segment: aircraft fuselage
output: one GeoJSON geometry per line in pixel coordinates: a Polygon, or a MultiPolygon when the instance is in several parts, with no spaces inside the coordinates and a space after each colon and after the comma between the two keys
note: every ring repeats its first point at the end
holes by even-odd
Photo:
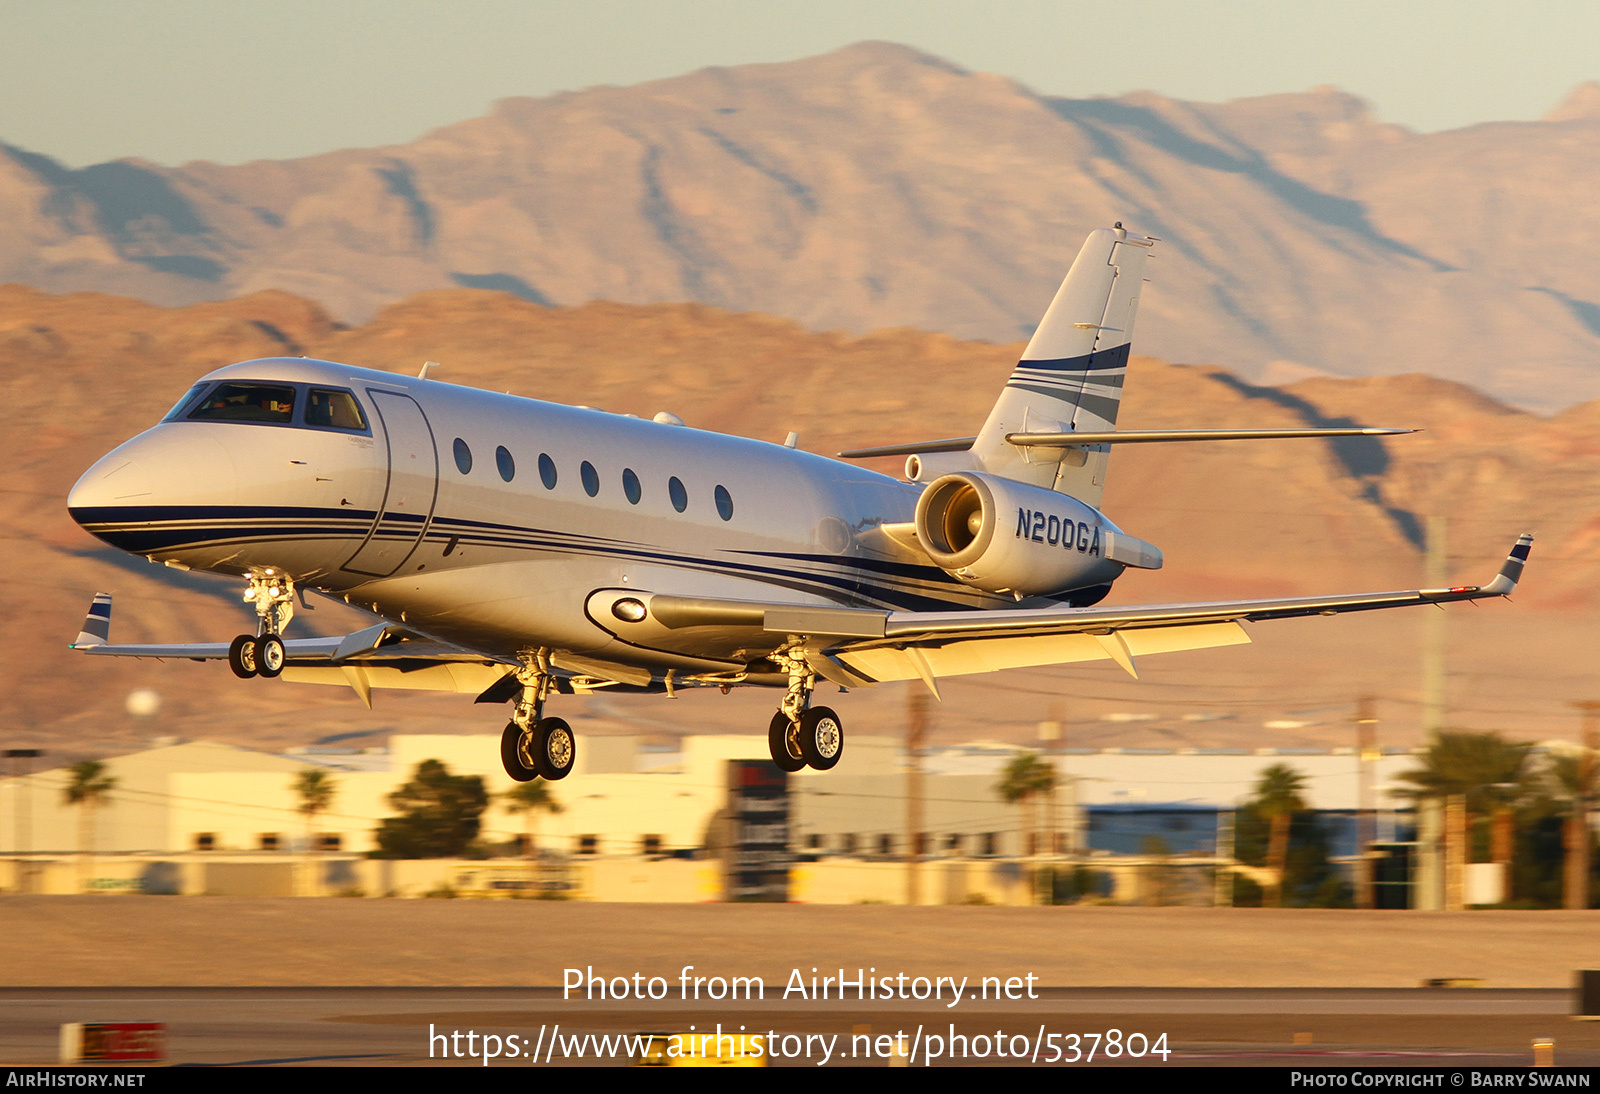
{"type": "Polygon", "coordinates": [[[115,449],[86,472],[68,499],[72,515],[94,535],[123,550],[198,570],[243,575],[274,568],[305,588],[323,591],[445,640],[498,657],[544,646],[682,671],[726,667],[733,649],[711,658],[626,647],[588,615],[584,603],[597,588],[636,588],[656,593],[828,605],[944,610],[1013,605],[1013,598],[967,587],[934,566],[913,564],[862,541],[862,531],[911,520],[922,487],[782,445],[317,360],[290,358],[238,363],[206,376],[165,421],[115,449]],[[282,421],[192,420],[195,405],[255,385],[286,395],[293,408],[261,412],[282,421]],[[360,422],[308,424],[313,392],[349,392],[361,407],[360,422]]]}

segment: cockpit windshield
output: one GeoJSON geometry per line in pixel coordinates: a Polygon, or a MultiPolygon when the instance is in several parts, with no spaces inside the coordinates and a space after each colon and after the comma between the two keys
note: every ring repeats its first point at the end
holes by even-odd
{"type": "Polygon", "coordinates": [[[202,400],[197,407],[188,413],[187,418],[194,421],[222,421],[291,424],[293,417],[295,389],[291,387],[249,383],[223,383],[202,400]]]}
{"type": "Polygon", "coordinates": [[[195,405],[200,395],[209,385],[203,382],[193,386],[173,407],[161,420],[167,422],[177,420],[183,417],[185,413],[195,405]]]}

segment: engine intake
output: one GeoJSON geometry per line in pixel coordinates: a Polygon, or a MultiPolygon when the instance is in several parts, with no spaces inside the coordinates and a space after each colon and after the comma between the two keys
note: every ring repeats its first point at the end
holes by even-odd
{"type": "Polygon", "coordinates": [[[931,483],[919,499],[914,523],[918,541],[935,563],[965,584],[991,591],[1041,596],[1110,583],[1127,567],[1159,568],[1162,556],[1156,548],[1121,532],[1097,511],[1069,496],[980,472],[962,472],[945,475],[931,483]]]}

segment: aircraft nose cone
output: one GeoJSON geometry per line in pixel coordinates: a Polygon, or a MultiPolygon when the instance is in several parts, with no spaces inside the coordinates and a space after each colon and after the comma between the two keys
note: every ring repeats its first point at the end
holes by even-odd
{"type": "Polygon", "coordinates": [[[124,443],[90,467],[70,490],[67,500],[69,515],[90,534],[119,548],[143,554],[153,548],[168,545],[171,536],[162,530],[191,507],[232,503],[237,485],[234,466],[226,451],[212,440],[189,434],[176,435],[162,426],[124,443]]]}
{"type": "Polygon", "coordinates": [[[90,510],[138,503],[150,498],[150,476],[143,462],[130,456],[114,453],[93,466],[78,480],[69,493],[67,502],[69,513],[82,525],[90,510]]]}

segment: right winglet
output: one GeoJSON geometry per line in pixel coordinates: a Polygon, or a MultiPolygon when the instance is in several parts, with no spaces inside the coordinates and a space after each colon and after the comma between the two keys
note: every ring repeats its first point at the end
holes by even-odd
{"type": "Polygon", "coordinates": [[[109,630],[112,606],[112,594],[97,593],[94,597],[82,629],[74,641],[69,644],[69,648],[79,649],[107,644],[109,640],[109,630]]]}
{"type": "Polygon", "coordinates": [[[1487,585],[1482,587],[1482,594],[1506,596],[1514,591],[1530,554],[1533,535],[1525,532],[1517,541],[1496,577],[1487,585]]]}

